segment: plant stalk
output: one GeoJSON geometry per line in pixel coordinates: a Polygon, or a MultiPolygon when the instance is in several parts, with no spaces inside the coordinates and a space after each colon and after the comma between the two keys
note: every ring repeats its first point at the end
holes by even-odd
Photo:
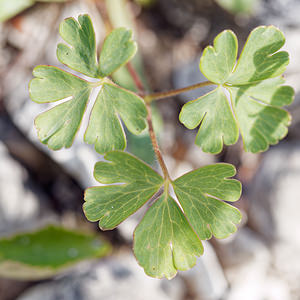
{"type": "MultiPolygon", "coordinates": [[[[153,149],[163,173],[165,181],[171,181],[169,173],[160,150],[154,130],[152,119],[152,112],[150,102],[148,102],[147,104],[146,102],[147,114],[147,119],[149,134],[152,143],[153,149]]],[[[139,76],[135,70],[130,62],[127,65],[128,70],[130,73],[140,94],[144,96],[145,92],[144,86],[139,76]]]]}
{"type": "Polygon", "coordinates": [[[154,100],[157,100],[170,97],[175,96],[184,92],[190,91],[196,89],[206,86],[211,85],[215,84],[214,83],[210,81],[204,81],[206,82],[202,82],[192,85],[182,88],[168,91],[149,94],[145,96],[145,101],[146,103],[150,103],[154,100]]]}
{"type": "Polygon", "coordinates": [[[152,112],[150,103],[146,103],[147,113],[148,111],[147,120],[149,133],[153,148],[163,173],[164,177],[164,179],[169,181],[171,180],[168,171],[167,167],[165,163],[158,144],[156,136],[154,131],[152,119],[152,112]]]}

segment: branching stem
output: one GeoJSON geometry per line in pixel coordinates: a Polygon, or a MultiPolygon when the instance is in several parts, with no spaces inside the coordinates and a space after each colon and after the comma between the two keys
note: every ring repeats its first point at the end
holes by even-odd
{"type": "Polygon", "coordinates": [[[154,100],[157,100],[170,97],[175,96],[182,93],[192,90],[200,88],[206,86],[215,84],[213,82],[209,81],[204,81],[206,82],[202,82],[192,85],[183,88],[167,91],[163,92],[159,92],[151,94],[146,95],[145,97],[145,101],[146,103],[150,103],[154,100]]]}
{"type": "MultiPolygon", "coordinates": [[[[171,181],[169,173],[160,150],[154,130],[153,126],[152,117],[152,112],[150,102],[146,103],[147,113],[147,119],[149,134],[155,154],[163,173],[165,182],[167,182],[171,181]]],[[[128,63],[127,66],[128,70],[130,73],[135,83],[135,84],[139,91],[139,93],[143,95],[145,92],[144,86],[139,76],[133,67],[131,63],[128,63]]]]}
{"type": "Polygon", "coordinates": [[[163,172],[164,178],[166,180],[170,181],[170,177],[165,163],[160,150],[159,147],[156,136],[154,131],[152,119],[152,114],[151,107],[150,103],[146,103],[147,112],[148,112],[147,118],[148,126],[149,133],[153,148],[161,168],[163,172]]]}

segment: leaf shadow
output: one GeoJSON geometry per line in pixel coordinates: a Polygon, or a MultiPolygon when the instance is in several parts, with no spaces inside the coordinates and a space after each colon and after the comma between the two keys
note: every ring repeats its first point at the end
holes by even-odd
{"type": "Polygon", "coordinates": [[[253,62],[256,69],[254,73],[250,79],[250,82],[254,82],[259,80],[266,79],[271,77],[288,64],[289,60],[289,54],[285,51],[281,51],[277,52],[283,45],[282,41],[277,41],[279,42],[272,43],[266,46],[259,49],[254,53],[253,58],[253,62]]]}
{"type": "Polygon", "coordinates": [[[276,106],[279,102],[283,105],[286,104],[282,101],[280,101],[280,95],[284,86],[279,86],[273,94],[270,100],[266,103],[250,95],[246,95],[246,91],[252,86],[240,86],[236,94],[235,101],[236,108],[239,104],[239,101],[247,101],[248,106],[243,104],[243,107],[246,111],[247,116],[252,120],[254,120],[248,133],[251,137],[246,137],[242,134],[246,150],[255,153],[265,151],[269,148],[269,145],[277,144],[279,140],[285,137],[288,131],[287,127],[290,122],[289,112],[276,106]]]}

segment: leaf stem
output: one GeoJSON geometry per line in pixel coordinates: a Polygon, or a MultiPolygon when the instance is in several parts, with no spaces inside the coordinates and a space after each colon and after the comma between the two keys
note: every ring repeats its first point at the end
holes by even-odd
{"type": "Polygon", "coordinates": [[[215,84],[214,83],[210,81],[204,81],[206,82],[202,82],[192,85],[183,88],[167,91],[163,92],[159,92],[151,94],[146,95],[145,98],[144,97],[146,103],[149,103],[153,101],[153,100],[157,100],[161,99],[166,98],[180,94],[184,92],[185,92],[196,89],[206,86],[211,85],[215,84]]]}
{"type": "MultiPolygon", "coordinates": [[[[169,173],[160,150],[154,130],[153,126],[152,117],[152,112],[150,102],[146,103],[147,113],[148,111],[147,117],[148,129],[153,148],[154,151],[160,166],[162,170],[165,181],[166,182],[167,182],[171,181],[169,173]]],[[[130,73],[135,84],[138,89],[140,94],[144,95],[145,93],[145,89],[143,84],[138,74],[135,70],[130,62],[127,65],[128,70],[130,73]]]]}
{"type": "Polygon", "coordinates": [[[143,84],[139,76],[131,63],[132,62],[128,62],[127,67],[128,70],[137,88],[142,95],[146,94],[145,93],[145,89],[143,84]]]}
{"type": "Polygon", "coordinates": [[[164,177],[164,179],[169,181],[171,180],[168,171],[167,167],[165,163],[158,144],[156,136],[154,131],[152,119],[152,112],[150,103],[146,103],[147,113],[148,111],[147,120],[149,133],[153,148],[163,173],[164,177]]]}

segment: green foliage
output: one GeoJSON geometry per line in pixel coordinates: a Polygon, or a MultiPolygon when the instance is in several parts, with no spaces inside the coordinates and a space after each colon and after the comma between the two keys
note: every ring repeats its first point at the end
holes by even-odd
{"type": "Polygon", "coordinates": [[[53,102],[71,97],[71,99],[39,115],[35,120],[35,124],[38,131],[38,135],[41,142],[48,145],[52,150],[57,150],[63,147],[70,147],[72,144],[76,133],[79,127],[91,92],[91,88],[88,82],[81,79],[56,67],[48,66],[38,66],[34,69],[33,74],[36,78],[30,82],[30,96],[32,100],[38,103],[53,102]]]}
{"type": "Polygon", "coordinates": [[[49,226],[34,232],[19,234],[10,238],[4,238],[0,239],[0,276],[11,278],[29,280],[46,278],[54,275],[83,260],[105,256],[110,250],[110,245],[93,235],[87,234],[81,232],[68,230],[61,227],[53,226],[49,226]]]}
{"type": "Polygon", "coordinates": [[[196,264],[196,256],[202,255],[203,251],[203,247],[201,242],[189,224],[187,220],[175,201],[166,191],[149,209],[140,223],[137,227],[134,234],[134,252],[136,257],[140,264],[144,269],[146,274],[153,277],[160,278],[164,276],[169,279],[173,278],[176,274],[178,270],[187,270],[196,264]]]}
{"type": "Polygon", "coordinates": [[[196,144],[201,147],[205,152],[218,153],[222,150],[223,144],[232,145],[238,141],[238,126],[243,139],[245,150],[254,153],[267,150],[269,146],[275,144],[287,134],[287,127],[290,123],[290,117],[287,111],[280,108],[293,102],[294,92],[291,87],[283,85],[284,81],[281,76],[289,62],[288,52],[278,50],[286,43],[283,34],[276,28],[272,26],[261,26],[252,31],[235,67],[237,52],[237,40],[235,34],[228,30],[224,31],[215,38],[214,47],[208,46],[204,51],[200,61],[200,68],[202,72],[210,81],[219,86],[216,90],[184,105],[180,114],[180,120],[188,129],[194,129],[200,124],[199,132],[196,138],[196,144]],[[229,92],[230,98],[228,103],[224,90],[229,92]]]}
{"type": "MultiPolygon", "coordinates": [[[[241,194],[241,183],[233,178],[236,171],[232,165],[222,163],[208,166],[192,171],[172,181],[165,170],[163,178],[146,164],[128,153],[114,150],[124,150],[127,145],[121,119],[131,133],[139,135],[146,127],[147,110],[143,98],[115,84],[107,77],[127,63],[137,50],[131,32],[123,28],[115,29],[105,40],[98,60],[95,37],[91,20],[86,14],[76,19],[68,18],[60,25],[60,34],[69,45],[59,44],[57,50],[57,58],[67,66],[87,76],[101,80],[91,83],[53,66],[39,66],[34,69],[34,77],[29,86],[31,99],[38,103],[52,102],[65,99],[66,101],[39,115],[35,121],[40,140],[54,150],[70,146],[79,127],[92,89],[101,85],[101,89],[95,101],[84,138],[87,143],[95,145],[95,151],[104,155],[105,160],[95,164],[94,177],[103,186],[88,188],[85,193],[83,209],[88,220],[99,223],[100,229],[107,230],[114,228],[148,202],[153,202],[134,232],[134,252],[137,259],[148,275],[159,278],[163,277],[172,278],[178,270],[185,270],[196,264],[196,257],[203,253],[202,241],[212,237],[225,238],[236,231],[236,226],[241,220],[241,213],[227,202],[237,201],[241,194]],[[170,184],[175,192],[174,196],[169,194],[170,184]]],[[[273,26],[261,26],[252,31],[237,63],[238,42],[234,33],[227,29],[216,37],[213,47],[209,46],[204,51],[200,61],[200,70],[217,89],[184,105],[178,119],[190,130],[200,126],[195,142],[206,152],[219,153],[224,145],[231,145],[237,142],[240,130],[246,151],[255,152],[263,151],[286,135],[290,119],[289,114],[280,107],[292,103],[294,95],[293,88],[284,85],[283,73],[289,61],[288,53],[280,50],[285,42],[283,34],[273,26]]],[[[120,1],[107,1],[111,8],[120,5],[120,1]]],[[[40,265],[42,260],[49,262],[48,256],[39,260],[40,265]]],[[[148,94],[147,101],[156,98],[148,94]]],[[[65,261],[61,259],[58,264],[64,265],[65,261]]]]}
{"type": "Polygon", "coordinates": [[[74,18],[68,18],[61,22],[59,30],[61,36],[70,46],[60,43],[57,47],[57,57],[59,61],[67,66],[72,69],[94,78],[98,78],[98,69],[96,47],[95,35],[91,19],[88,15],[80,15],[77,22],[74,18]]]}
{"type": "Polygon", "coordinates": [[[136,158],[125,152],[114,151],[106,154],[105,159],[111,162],[98,162],[95,166],[94,176],[101,184],[115,184],[91,188],[86,191],[84,209],[87,218],[91,221],[98,221],[101,229],[112,229],[139,209],[165,185],[164,193],[149,209],[135,231],[134,238],[134,252],[139,262],[148,275],[160,278],[164,276],[171,278],[176,275],[177,270],[186,270],[195,264],[197,256],[201,255],[203,251],[201,240],[210,238],[212,234],[219,238],[225,238],[236,230],[235,224],[240,222],[241,216],[237,209],[220,200],[235,201],[240,197],[241,187],[239,181],[227,178],[235,175],[235,170],[233,166],[226,164],[217,164],[201,168],[186,174],[171,183],[182,207],[183,212],[168,192],[169,183],[148,166],[136,158]]]}
{"type": "Polygon", "coordinates": [[[94,78],[102,78],[112,74],[115,71],[126,63],[133,57],[137,49],[136,43],[132,41],[132,32],[123,28],[118,28],[112,31],[110,35],[105,39],[99,59],[99,65],[97,59],[95,35],[91,19],[88,15],[80,15],[77,22],[74,18],[66,18],[60,25],[60,34],[65,41],[70,44],[71,48],[64,44],[58,44],[57,51],[57,56],[60,62],[66,65],[72,69],[94,78]]]}
{"type": "Polygon", "coordinates": [[[175,180],[173,184],[175,193],[190,223],[201,240],[207,239],[211,238],[212,234],[217,238],[225,238],[237,230],[234,224],[238,224],[241,220],[241,216],[238,210],[230,205],[217,199],[221,199],[227,201],[235,201],[239,199],[241,194],[241,185],[239,181],[227,178],[234,176],[236,172],[234,167],[229,164],[217,164],[203,167],[186,174],[175,180]]]}
{"type": "Polygon", "coordinates": [[[138,96],[114,84],[106,77],[125,64],[136,53],[136,45],[131,38],[131,31],[121,28],[113,30],[104,42],[98,64],[97,59],[95,36],[91,20],[88,15],[80,15],[77,22],[74,18],[69,18],[63,21],[60,26],[60,33],[62,37],[70,46],[58,43],[57,52],[58,59],[72,69],[94,78],[101,78],[99,82],[95,83],[89,82],[53,66],[37,66],[32,73],[36,77],[31,81],[29,86],[30,96],[32,100],[38,103],[52,102],[65,99],[70,99],[41,114],[36,118],[35,123],[38,133],[39,139],[51,149],[56,150],[70,147],[78,130],[88,102],[91,91],[95,86],[102,85],[90,116],[90,121],[85,134],[85,142],[95,145],[96,152],[103,153],[113,150],[124,150],[126,146],[126,140],[120,117],[121,117],[130,132],[134,134],[140,134],[146,127],[146,118],[147,112],[143,100],[138,96]]]}
{"type": "Polygon", "coordinates": [[[180,120],[187,128],[192,129],[196,127],[201,123],[200,129],[196,137],[196,144],[201,147],[204,152],[218,153],[222,150],[223,142],[228,145],[234,144],[238,138],[238,128],[229,104],[225,95],[223,92],[221,86],[215,90],[203,96],[196,100],[190,102],[183,107],[180,116],[180,120]]]}
{"type": "Polygon", "coordinates": [[[104,184],[112,184],[119,183],[119,185],[104,186],[91,188],[86,190],[85,197],[86,202],[83,207],[88,220],[93,221],[99,221],[100,229],[112,229],[135,212],[142,206],[159,190],[163,183],[162,177],[144,163],[132,156],[124,152],[115,151],[106,154],[105,159],[112,162],[98,162],[95,166],[94,175],[96,180],[104,184]]]}
{"type": "Polygon", "coordinates": [[[113,149],[125,149],[126,145],[126,140],[122,126],[117,115],[118,114],[122,119],[129,131],[134,134],[140,134],[146,127],[145,119],[147,114],[143,100],[135,94],[112,84],[104,83],[101,90],[98,95],[91,114],[89,124],[85,134],[85,141],[90,144],[95,144],[96,151],[100,153],[105,153],[113,149]]]}

